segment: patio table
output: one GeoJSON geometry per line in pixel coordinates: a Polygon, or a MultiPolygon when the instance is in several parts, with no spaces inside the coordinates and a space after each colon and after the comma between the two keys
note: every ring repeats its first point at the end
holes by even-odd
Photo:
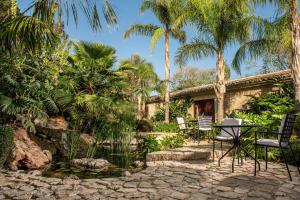
{"type": "MultiPolygon", "coordinates": [[[[248,133],[251,129],[260,127],[261,126],[253,125],[214,125],[213,127],[222,129],[224,131],[233,137],[233,144],[229,150],[223,155],[221,157],[218,161],[218,165],[220,166],[220,162],[227,154],[233,150],[234,150],[234,152],[232,164],[232,172],[234,172],[234,162],[236,154],[236,153],[240,154],[241,150],[247,156],[248,156],[256,162],[258,163],[259,171],[260,169],[260,164],[246,149],[243,145],[242,140],[241,141],[242,136],[248,133]],[[226,129],[231,129],[232,131],[232,133],[231,133],[226,129]],[[235,130],[240,130],[240,135],[238,131],[235,130]],[[244,128],[244,129],[242,132],[242,128],[244,128]]],[[[243,164],[243,160],[241,158],[241,164],[243,164]]],[[[256,164],[255,166],[255,172],[256,170],[256,164]]]]}

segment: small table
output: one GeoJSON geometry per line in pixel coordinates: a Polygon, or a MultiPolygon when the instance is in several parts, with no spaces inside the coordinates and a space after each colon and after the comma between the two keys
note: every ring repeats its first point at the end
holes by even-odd
{"type": "MultiPolygon", "coordinates": [[[[235,157],[237,152],[243,151],[244,152],[246,156],[248,156],[258,163],[259,169],[260,171],[260,164],[245,148],[242,143],[241,138],[244,135],[250,131],[251,129],[260,127],[261,126],[253,125],[216,125],[212,127],[223,129],[222,130],[233,137],[233,146],[218,160],[218,164],[220,167],[220,162],[228,153],[234,149],[234,152],[232,164],[232,172],[234,172],[234,163],[235,157]],[[229,129],[228,128],[232,130],[232,133],[229,132],[225,129],[229,129]],[[246,131],[245,129],[242,133],[242,128],[246,128],[246,131]],[[237,134],[239,133],[235,131],[237,130],[239,130],[240,134],[237,134]]],[[[242,158],[241,160],[241,164],[243,164],[242,158]]],[[[256,170],[256,164],[255,166],[255,172],[256,170]]]]}

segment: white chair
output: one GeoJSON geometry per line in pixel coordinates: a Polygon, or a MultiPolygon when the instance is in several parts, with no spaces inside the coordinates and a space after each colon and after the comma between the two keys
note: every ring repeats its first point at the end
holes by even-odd
{"type": "MultiPolygon", "coordinates": [[[[234,134],[240,135],[241,133],[241,132],[240,128],[236,128],[238,127],[234,128],[222,128],[221,131],[220,135],[217,135],[213,140],[213,159],[214,161],[215,147],[215,141],[220,141],[221,143],[221,149],[222,155],[223,157],[222,144],[224,142],[232,142],[234,138],[233,139],[234,134]]],[[[226,126],[229,125],[234,125],[232,126],[238,125],[242,125],[242,119],[232,118],[225,118],[222,123],[222,125],[226,126]]]]}
{"type": "Polygon", "coordinates": [[[212,116],[207,116],[201,115],[203,116],[199,116],[198,119],[198,133],[200,136],[200,132],[211,132],[212,130],[212,120],[213,120],[212,116]]]}
{"type": "Polygon", "coordinates": [[[192,130],[193,128],[188,126],[188,124],[183,120],[185,119],[181,117],[177,117],[176,119],[178,124],[179,130],[183,132],[184,133],[188,130],[192,130]]]}

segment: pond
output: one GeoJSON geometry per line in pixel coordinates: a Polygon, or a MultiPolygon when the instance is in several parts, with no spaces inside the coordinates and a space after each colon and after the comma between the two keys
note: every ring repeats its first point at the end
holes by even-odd
{"type": "Polygon", "coordinates": [[[83,167],[70,165],[66,158],[62,157],[55,157],[52,164],[49,169],[48,169],[43,172],[43,176],[48,177],[62,178],[67,176],[74,175],[80,178],[80,179],[95,178],[120,177],[125,171],[129,171],[131,173],[135,173],[142,170],[141,166],[140,168],[135,167],[134,162],[140,159],[139,153],[135,150],[131,150],[129,149],[125,150],[118,148],[110,148],[106,147],[99,147],[96,154],[95,158],[101,158],[109,161],[112,165],[102,170],[96,169],[90,169],[83,167]]]}

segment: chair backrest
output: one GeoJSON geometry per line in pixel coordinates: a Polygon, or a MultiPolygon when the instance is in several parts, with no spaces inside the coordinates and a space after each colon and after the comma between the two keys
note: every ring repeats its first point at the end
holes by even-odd
{"type": "Polygon", "coordinates": [[[201,115],[203,116],[199,116],[198,119],[198,124],[199,128],[211,128],[212,126],[212,121],[213,117],[211,116],[207,116],[201,115]]]}
{"type": "MultiPolygon", "coordinates": [[[[239,127],[238,129],[237,127],[235,128],[225,128],[221,130],[221,134],[220,135],[224,137],[232,137],[232,135],[240,135],[241,131],[239,127]]],[[[222,125],[242,125],[242,121],[243,121],[242,119],[232,118],[225,118],[222,123],[222,125]]]]}
{"type": "Polygon", "coordinates": [[[298,115],[289,113],[285,115],[284,115],[283,119],[282,119],[278,137],[279,143],[280,144],[283,146],[284,146],[288,145],[290,138],[292,134],[293,129],[296,122],[296,118],[297,116],[298,115]]]}
{"type": "Polygon", "coordinates": [[[186,129],[186,127],[184,119],[181,117],[177,117],[176,119],[180,130],[185,129],[186,129]]]}

